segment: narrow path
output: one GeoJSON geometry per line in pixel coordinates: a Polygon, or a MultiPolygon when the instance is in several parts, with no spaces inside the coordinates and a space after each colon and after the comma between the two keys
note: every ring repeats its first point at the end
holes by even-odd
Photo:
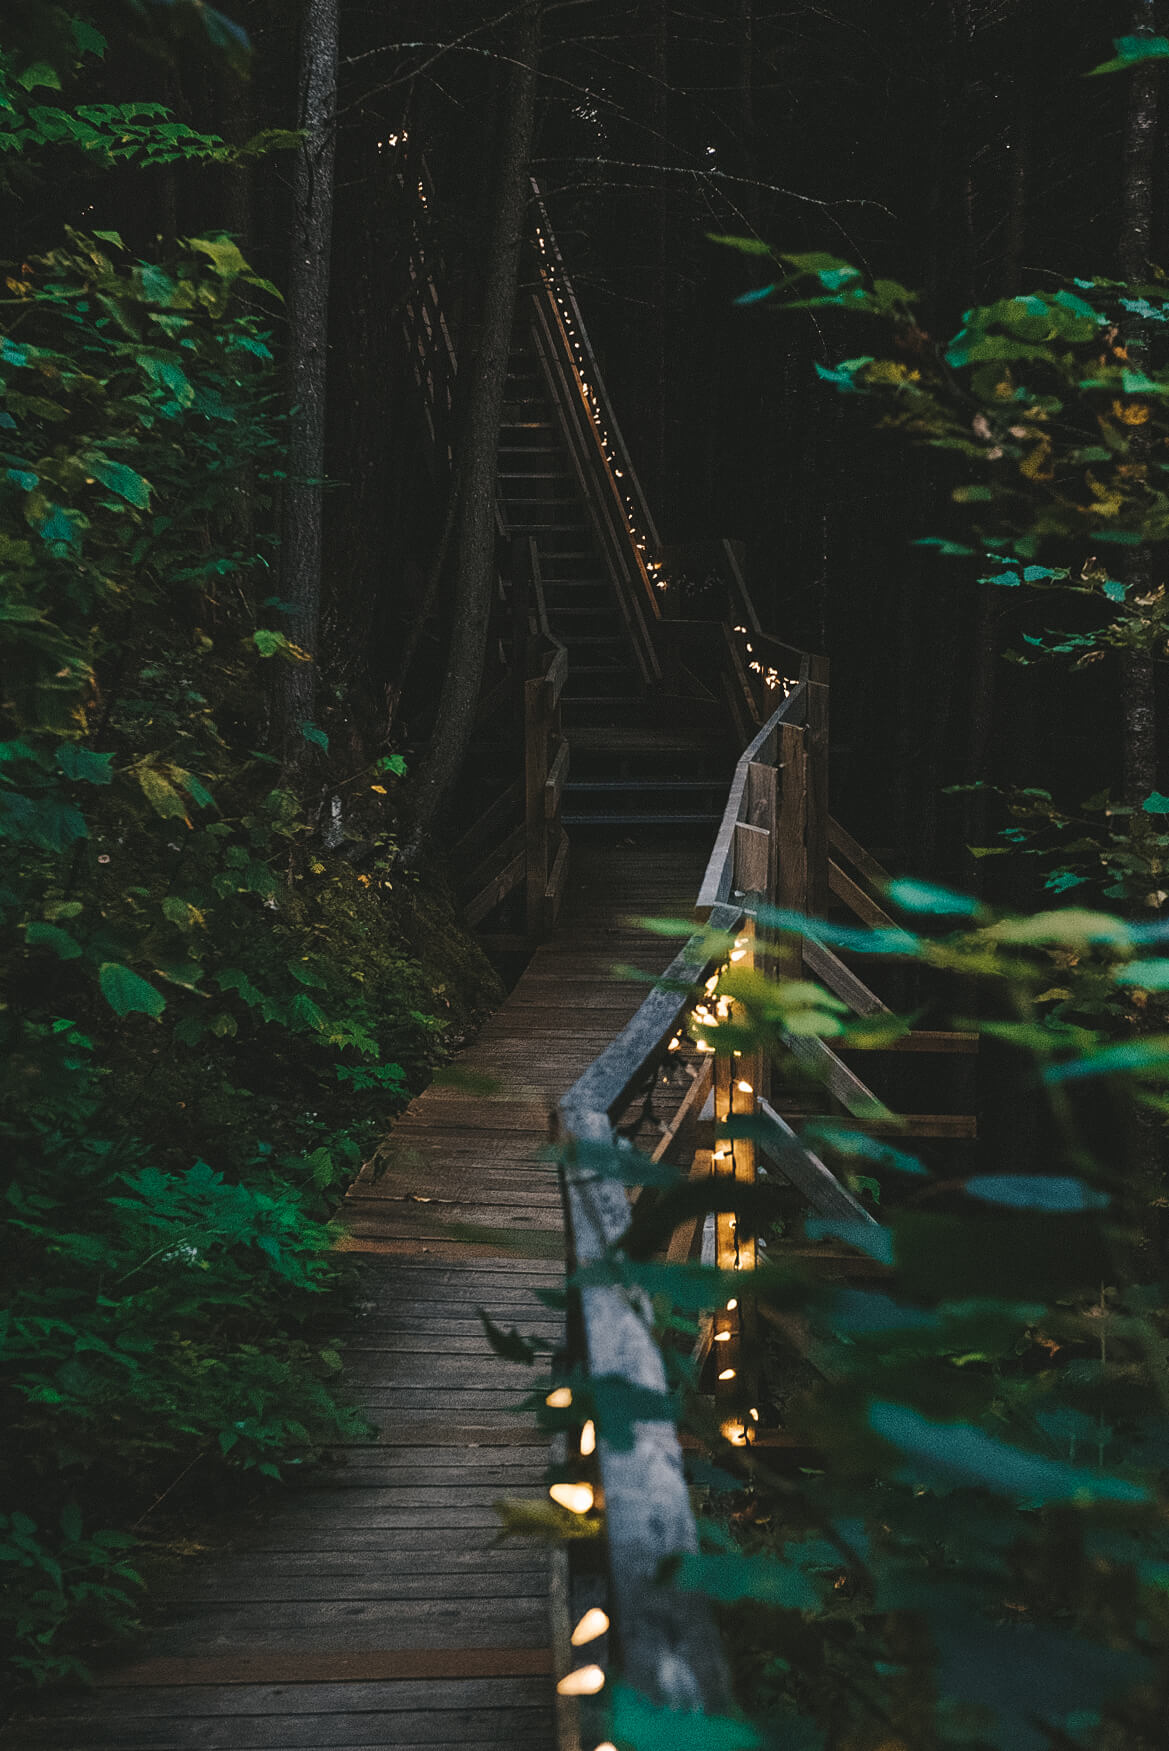
{"type": "Polygon", "coordinates": [[[690,913],[706,850],[702,837],[593,835],[574,848],[574,877],[557,936],[536,953],[508,1000],[458,1060],[463,1086],[436,1084],[414,1101],[392,1130],[373,1177],[357,1182],[346,1203],[347,1249],[360,1255],[361,1296],[344,1341],[357,1397],[379,1432],[367,1442],[342,1448],[286,1492],[234,1543],[189,1561],[163,1601],[165,1617],[132,1664],[111,1668],[93,1693],[56,1692],[39,1700],[0,1735],[5,1751],[353,1751],[369,1747],[550,1751],[555,1741],[547,1558],[529,1545],[496,1545],[498,1499],[541,1495],[547,1443],[532,1418],[516,1410],[544,1374],[496,1359],[482,1334],[480,1306],[499,1324],[556,1338],[560,1319],[537,1295],[562,1283],[560,1204],[554,1165],[539,1158],[553,1102],[637,1007],[646,986],[613,977],[614,962],[656,972],[670,956],[669,944],[628,920],[642,914],[690,913]],[[471,1078],[490,1080],[494,1093],[468,1087],[471,1078]]]}

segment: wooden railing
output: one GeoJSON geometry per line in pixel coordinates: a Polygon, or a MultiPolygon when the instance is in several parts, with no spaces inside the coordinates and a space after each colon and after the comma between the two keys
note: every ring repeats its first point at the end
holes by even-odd
{"type": "Polygon", "coordinates": [[[486,945],[500,952],[520,952],[529,949],[555,926],[566,885],[570,844],[561,820],[564,785],[568,773],[569,747],[561,724],[561,700],[568,673],[568,656],[563,644],[551,634],[544,604],[535,542],[529,538],[512,543],[507,594],[501,594],[501,618],[511,612],[509,644],[499,652],[495,679],[483,688],[476,729],[507,747],[506,763],[517,773],[491,799],[454,844],[453,855],[462,872],[465,919],[476,928],[510,897],[516,894],[510,928],[479,932],[486,945]]]}
{"type": "MultiPolygon", "coordinates": [[[[818,1214],[872,1223],[874,1219],[777,1112],[768,1097],[771,1067],[758,1053],[734,1058],[713,1052],[703,1030],[720,1024],[703,994],[727,951],[709,948],[713,933],[736,944],[729,957],[749,968],[758,955],[818,977],[862,1015],[885,1007],[856,974],[814,938],[757,932],[754,916],[761,902],[808,914],[837,882],[835,856],[863,865],[856,885],[873,880],[855,910],[877,909],[884,872],[830,819],[827,809],[827,675],[819,659],[804,658],[801,677],[760,727],[739,759],[697,903],[706,925],[690,938],[630,1020],[563,1096],[558,1108],[570,1278],[587,1275],[570,1302],[571,1365],[591,1378],[605,1376],[640,1394],[658,1395],[663,1411],[634,1418],[632,1442],[596,1435],[608,1551],[602,1601],[589,1571],[576,1576],[569,1546],[568,1615],[602,1602],[612,1622],[606,1653],[613,1674],[662,1705],[722,1713],[732,1706],[728,1674],[708,1608],[696,1594],[677,1592],[663,1576],[673,1558],[699,1548],[677,1426],[667,1408],[667,1373],[647,1297],[621,1283],[619,1265],[631,1220],[630,1198],[620,1178],[605,1178],[604,1153],[619,1147],[616,1127],[634,1096],[643,1093],[688,1024],[702,1056],[689,1092],[653,1153],[668,1158],[701,1112],[705,1145],[692,1150],[691,1176],[727,1180],[727,1198],[704,1231],[720,1268],[742,1273],[743,1291],[704,1318],[694,1359],[699,1365],[716,1339],[720,1364],[712,1388],[723,1434],[736,1446],[753,1440],[750,1335],[754,1315],[749,1287],[756,1241],[734,1221],[735,1191],[755,1178],[759,1150],[818,1214]],[[757,1121],[756,1138],[728,1137],[729,1120],[746,1117],[757,1121]],[[618,1266],[610,1284],[600,1268],[606,1264],[618,1266]]],[[[893,1115],[824,1040],[791,1037],[784,1044],[851,1116],[880,1123],[893,1115]]],[[[677,1263],[695,1256],[703,1243],[704,1219],[693,1216],[676,1228],[665,1256],[677,1263]]],[[[576,1702],[563,1701],[561,1751],[581,1746],[576,1702]]]]}

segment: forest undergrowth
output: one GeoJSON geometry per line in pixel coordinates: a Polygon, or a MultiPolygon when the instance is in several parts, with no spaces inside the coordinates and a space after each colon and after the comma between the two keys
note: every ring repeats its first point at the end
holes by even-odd
{"type": "Polygon", "coordinates": [[[223,1467],[274,1477],[354,1421],[339,1385],[340,1358],[316,1332],[321,1304],[340,1279],[330,1223],[339,1195],[387,1121],[498,996],[497,981],[438,879],[420,882],[394,863],[401,756],[329,764],[328,732],[307,721],[297,727],[312,769],[294,788],[271,748],[272,673],[306,659],[280,628],[285,609],[273,588],[273,508],[282,475],[271,327],[277,299],[224,236],[193,239],[166,268],[140,263],[109,233],[69,238],[46,258],[9,267],[0,359],[0,553],[8,578],[0,621],[5,689],[0,765],[4,971],[2,1116],[8,1305],[0,1329],[0,1412],[4,1425],[1,1627],[16,1673],[39,1680],[81,1670],[87,1641],[132,1627],[140,1605],[137,1555],[153,1501],[192,1469],[210,1484],[223,1467]],[[346,838],[329,851],[302,795],[324,794],[325,777],[345,799],[346,838]]]}

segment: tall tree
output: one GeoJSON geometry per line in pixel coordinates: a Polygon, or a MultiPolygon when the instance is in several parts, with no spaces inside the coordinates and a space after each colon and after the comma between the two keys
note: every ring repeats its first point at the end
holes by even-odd
{"type": "Polygon", "coordinates": [[[430,836],[459,771],[470,740],[483,672],[495,575],[495,511],[498,443],[530,186],[529,167],[534,132],[542,15],[542,0],[527,0],[518,15],[510,44],[506,95],[501,124],[495,192],[476,352],[463,366],[470,382],[455,474],[457,485],[453,548],[456,573],[452,631],[435,730],[416,782],[415,849],[430,836]]]}
{"type": "MultiPolygon", "coordinates": [[[[1131,73],[1125,139],[1121,238],[1119,252],[1121,273],[1132,284],[1149,278],[1153,215],[1154,173],[1158,127],[1158,71],[1152,61],[1140,61],[1131,73]]],[[[1157,736],[1154,661],[1147,651],[1126,651],[1122,660],[1121,702],[1124,794],[1127,802],[1137,804],[1157,787],[1157,736]]],[[[1151,551],[1147,545],[1135,553],[1130,575],[1133,597],[1150,596],[1155,584],[1151,551]]],[[[1153,37],[1156,33],[1156,0],[1135,0],[1132,22],[1134,37],[1153,37]]],[[[1130,339],[1130,349],[1139,355],[1144,351],[1140,327],[1130,339]]]]}
{"type": "Polygon", "coordinates": [[[288,477],[283,498],[282,577],[284,595],[292,606],[292,638],[314,661],[289,665],[285,672],[283,729],[286,761],[297,766],[306,748],[299,726],[314,717],[320,634],[321,577],[330,261],[333,224],[336,90],[340,0],[303,0],[298,81],[298,126],[304,135],[296,157],[293,181],[293,219],[288,286],[290,336],[288,374],[291,409],[288,450],[288,477]]]}

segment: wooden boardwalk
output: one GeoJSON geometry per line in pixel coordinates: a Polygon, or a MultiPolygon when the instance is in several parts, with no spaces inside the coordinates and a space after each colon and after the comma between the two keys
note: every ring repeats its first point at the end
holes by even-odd
{"type": "Polygon", "coordinates": [[[590,834],[573,849],[573,881],[558,931],[535,955],[506,1003],[457,1062],[467,1078],[490,1079],[494,1093],[438,1083],[415,1100],[393,1128],[374,1173],[355,1184],[346,1203],[347,1248],[360,1254],[361,1299],[344,1338],[355,1395],[379,1431],[368,1442],[342,1448],[287,1490],[234,1543],[189,1560],[163,1600],[164,1619],[130,1664],[108,1669],[94,1692],[57,1692],[39,1699],[0,1733],[3,1751],[353,1751],[369,1747],[552,1749],[555,1735],[548,1564],[542,1551],[514,1542],[496,1547],[500,1497],[541,1497],[548,1451],[533,1418],[516,1410],[546,1375],[492,1355],[477,1312],[481,1306],[500,1324],[556,1339],[560,1320],[536,1295],[562,1282],[560,1200],[554,1164],[539,1158],[554,1101],[637,1008],[647,986],[613,976],[614,962],[660,971],[671,945],[629,921],[638,914],[690,914],[707,848],[702,836],[590,834]]]}

